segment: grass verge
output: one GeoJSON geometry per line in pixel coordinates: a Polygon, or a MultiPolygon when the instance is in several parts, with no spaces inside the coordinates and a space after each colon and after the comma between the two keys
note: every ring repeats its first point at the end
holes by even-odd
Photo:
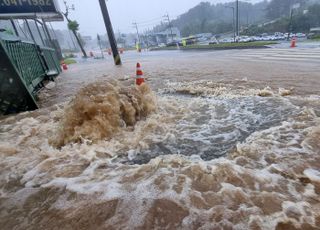
{"type": "MultiPolygon", "coordinates": [[[[276,42],[271,41],[269,42],[250,42],[230,43],[217,44],[207,45],[191,45],[184,47],[180,47],[181,50],[200,50],[204,49],[206,50],[211,49],[215,50],[234,49],[246,49],[263,48],[268,46],[269,45],[279,44],[276,42]]],[[[154,51],[163,50],[177,50],[177,47],[160,47],[162,48],[158,48],[150,49],[154,51]]]]}
{"type": "Polygon", "coordinates": [[[68,58],[64,60],[64,63],[68,65],[77,63],[76,60],[75,60],[71,58],[68,58]]]}

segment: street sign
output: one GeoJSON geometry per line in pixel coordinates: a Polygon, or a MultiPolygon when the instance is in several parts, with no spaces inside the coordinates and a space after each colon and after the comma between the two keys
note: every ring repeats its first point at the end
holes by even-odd
{"type": "Polygon", "coordinates": [[[37,13],[57,13],[58,11],[56,5],[57,7],[56,1],[54,0],[0,0],[0,14],[16,14],[37,13]]]}
{"type": "Polygon", "coordinates": [[[47,21],[64,20],[60,12],[59,7],[57,0],[0,0],[0,19],[4,19],[8,18],[13,19],[17,18],[18,19],[24,19],[22,18],[29,19],[42,18],[47,21]]]}

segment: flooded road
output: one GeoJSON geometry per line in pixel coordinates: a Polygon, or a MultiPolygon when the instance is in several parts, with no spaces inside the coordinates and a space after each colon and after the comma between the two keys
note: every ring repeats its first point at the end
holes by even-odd
{"type": "Polygon", "coordinates": [[[155,52],[138,54],[130,53],[124,55],[124,65],[119,68],[103,61],[87,61],[73,66],[56,81],[56,88],[44,90],[40,96],[43,109],[10,117],[0,120],[0,223],[3,229],[319,229],[320,217],[320,49],[268,49],[261,50],[202,52],[155,52]],[[135,64],[137,60],[141,62],[148,84],[137,88],[133,87],[135,64]]]}
{"type": "Polygon", "coordinates": [[[123,65],[121,68],[113,66],[113,60],[111,56],[107,56],[107,62],[103,60],[94,60],[82,61],[81,65],[71,65],[66,73],[62,74],[58,83],[58,87],[55,91],[48,94],[43,94],[44,99],[40,103],[46,107],[66,100],[77,92],[82,87],[97,80],[112,79],[125,79],[135,77],[135,66],[137,61],[140,61],[145,74],[154,90],[165,87],[167,81],[178,81],[211,80],[228,84],[236,83],[251,88],[260,89],[268,86],[273,87],[276,91],[280,88],[290,88],[294,87],[298,95],[309,94],[320,94],[319,84],[320,58],[320,45],[319,48],[310,49],[304,48],[298,49],[273,49],[218,51],[172,51],[142,52],[140,55],[133,51],[127,52],[122,57],[123,65]]]}

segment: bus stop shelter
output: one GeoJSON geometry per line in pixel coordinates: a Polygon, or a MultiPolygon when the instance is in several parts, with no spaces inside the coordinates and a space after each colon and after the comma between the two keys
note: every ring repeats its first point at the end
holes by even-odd
{"type": "Polygon", "coordinates": [[[53,80],[61,73],[59,49],[57,42],[52,38],[53,32],[48,28],[48,24],[53,21],[63,21],[63,17],[61,14],[56,0],[35,0],[33,1],[2,1],[0,9],[0,114],[18,113],[23,111],[34,110],[38,108],[37,99],[37,94],[44,85],[45,81],[53,80]]]}

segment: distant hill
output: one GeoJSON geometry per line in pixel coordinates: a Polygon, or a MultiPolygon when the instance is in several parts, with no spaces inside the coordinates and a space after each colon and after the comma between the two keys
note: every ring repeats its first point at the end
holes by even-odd
{"type": "MultiPolygon", "coordinates": [[[[212,4],[208,2],[202,2],[187,12],[181,15],[176,19],[172,21],[172,25],[181,31],[182,36],[187,36],[200,33],[206,33],[221,34],[231,32],[233,29],[233,15],[231,7],[235,7],[235,2],[212,4]]],[[[265,0],[254,4],[247,2],[239,2],[240,26],[243,29],[274,20],[279,20],[290,16],[290,10],[293,4],[300,3],[300,13],[303,9],[307,9],[312,5],[320,3],[320,0],[265,0]]],[[[159,32],[168,28],[168,24],[162,24],[154,27],[154,32],[159,32]]],[[[282,20],[283,23],[282,30],[285,30],[288,22],[282,20]]],[[[314,19],[309,27],[317,24],[314,19]]],[[[309,30],[306,26],[304,30],[309,30]]],[[[303,25],[299,28],[303,27],[303,25]]]]}
{"type": "Polygon", "coordinates": [[[320,0],[315,1],[295,0],[300,3],[300,7],[292,9],[292,20],[291,22],[290,9],[290,2],[287,0],[273,0],[269,5],[267,9],[267,16],[270,18],[276,17],[277,20],[274,20],[273,23],[268,23],[263,26],[259,25],[254,25],[250,26],[247,30],[243,31],[246,35],[252,35],[264,33],[281,32],[285,32],[302,33],[309,33],[311,28],[316,27],[320,27],[320,0]],[[271,10],[276,9],[278,10],[271,10]],[[279,3],[279,5],[276,4],[279,3]]]}
{"type": "MultiPolygon", "coordinates": [[[[212,4],[208,2],[202,2],[187,12],[181,15],[175,20],[172,21],[173,26],[179,28],[183,36],[187,36],[191,34],[202,33],[211,33],[218,34],[227,32],[232,31],[233,26],[233,14],[232,9],[227,7],[235,7],[235,3],[226,3],[212,4]]],[[[269,2],[265,0],[259,3],[254,4],[240,1],[239,5],[240,23],[243,26],[264,22],[266,19],[266,14],[265,10],[269,2]]],[[[155,31],[160,31],[167,28],[167,25],[163,24],[154,28],[155,31]]]]}

